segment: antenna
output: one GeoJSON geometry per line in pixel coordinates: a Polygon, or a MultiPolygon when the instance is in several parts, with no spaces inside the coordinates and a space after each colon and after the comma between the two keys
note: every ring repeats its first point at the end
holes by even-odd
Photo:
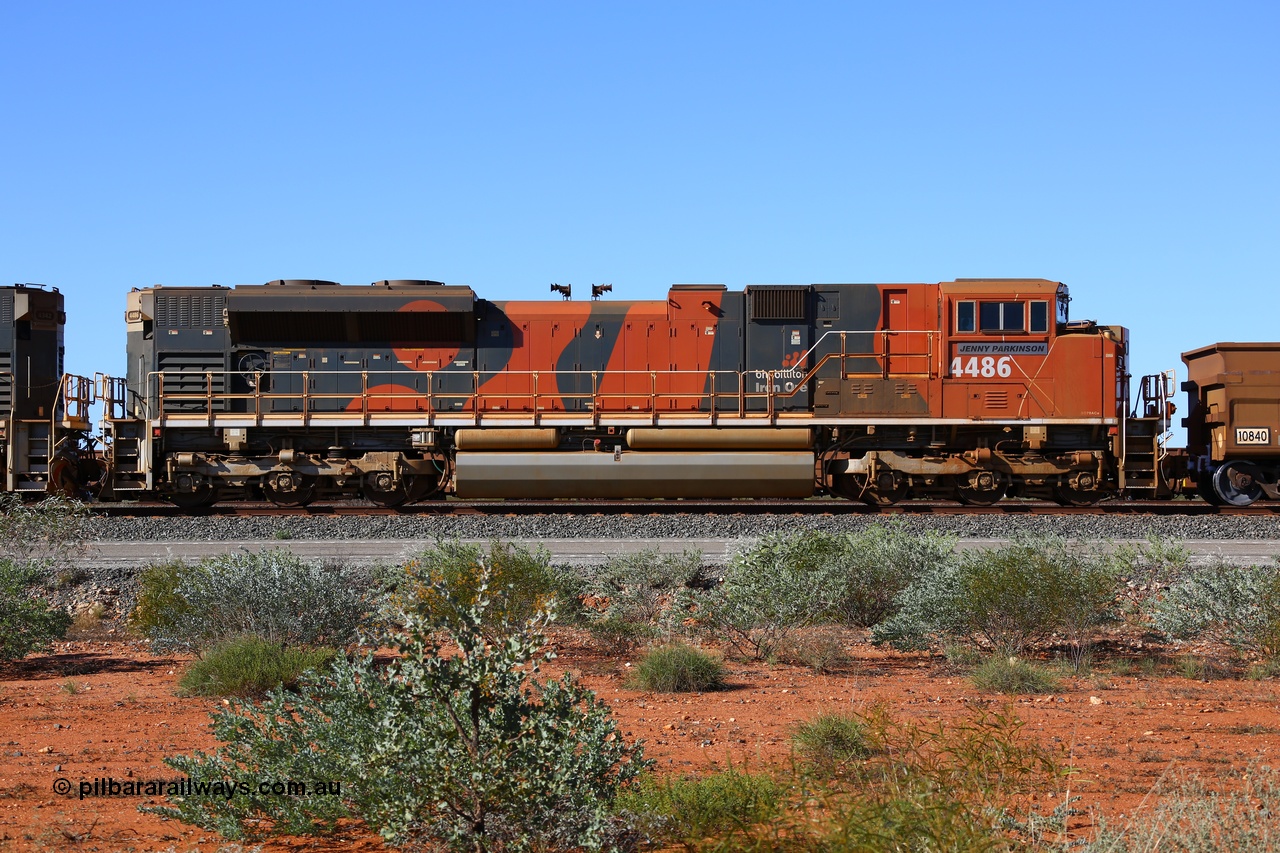
{"type": "Polygon", "coordinates": [[[613,288],[612,284],[604,284],[598,285],[594,284],[591,286],[592,298],[594,299],[598,299],[605,293],[611,292],[613,288]]]}
{"type": "Polygon", "coordinates": [[[572,285],[570,284],[563,285],[552,283],[550,286],[550,290],[561,294],[564,300],[568,300],[571,299],[571,291],[572,285]]]}

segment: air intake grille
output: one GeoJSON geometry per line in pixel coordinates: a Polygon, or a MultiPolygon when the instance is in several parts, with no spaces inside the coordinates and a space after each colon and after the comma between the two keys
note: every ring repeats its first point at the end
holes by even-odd
{"type": "Polygon", "coordinates": [[[14,296],[13,292],[0,294],[0,325],[7,327],[13,324],[14,318],[14,296]]]}
{"type": "MultiPolygon", "coordinates": [[[[14,377],[12,375],[12,360],[11,353],[3,352],[0,356],[0,416],[7,417],[12,413],[14,377]]],[[[12,317],[12,301],[8,302],[10,321],[12,317]]]]}
{"type": "Polygon", "coordinates": [[[213,293],[195,294],[167,294],[157,293],[155,302],[156,322],[161,328],[198,328],[207,329],[222,325],[223,310],[225,306],[225,295],[213,293]]]}
{"type": "Polygon", "coordinates": [[[212,410],[219,411],[225,408],[225,401],[220,399],[225,391],[224,359],[222,353],[159,353],[158,366],[161,373],[165,412],[205,412],[209,407],[206,399],[207,395],[212,395],[212,410]],[[191,398],[185,399],[171,399],[176,395],[191,398]]]}
{"type": "Polygon", "coordinates": [[[753,288],[749,290],[751,320],[761,320],[803,321],[806,317],[806,299],[808,288],[802,287],[788,287],[784,288],[753,288]]]}

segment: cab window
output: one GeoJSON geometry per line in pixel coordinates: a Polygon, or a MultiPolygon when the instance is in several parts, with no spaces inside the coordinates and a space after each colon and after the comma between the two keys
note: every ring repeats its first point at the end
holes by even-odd
{"type": "Polygon", "coordinates": [[[979,319],[981,332],[1025,331],[1025,319],[1024,304],[1020,302],[982,302],[980,306],[979,319]]]}
{"type": "Polygon", "coordinates": [[[956,303],[956,331],[959,333],[972,333],[976,331],[975,318],[975,302],[971,301],[960,301],[956,303]]]}
{"type": "Polygon", "coordinates": [[[1047,333],[1049,330],[1049,316],[1048,303],[1045,301],[1034,301],[1030,303],[1030,320],[1029,331],[1032,333],[1047,333]]]}

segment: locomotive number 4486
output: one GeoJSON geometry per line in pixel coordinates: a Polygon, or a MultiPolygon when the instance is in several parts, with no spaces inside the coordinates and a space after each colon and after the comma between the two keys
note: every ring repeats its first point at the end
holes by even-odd
{"type": "Polygon", "coordinates": [[[1236,428],[1236,443],[1239,445],[1268,445],[1270,442],[1270,428],[1236,428]]]}
{"type": "Polygon", "coordinates": [[[990,356],[980,357],[974,356],[967,359],[960,357],[954,358],[951,364],[951,376],[956,377],[975,377],[992,378],[996,377],[1007,378],[1012,375],[1012,358],[1008,356],[996,357],[990,356]]]}

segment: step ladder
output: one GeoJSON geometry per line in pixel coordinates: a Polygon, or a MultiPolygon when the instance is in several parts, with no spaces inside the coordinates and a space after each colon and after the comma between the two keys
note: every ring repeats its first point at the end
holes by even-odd
{"type": "Polygon", "coordinates": [[[102,494],[126,499],[153,489],[153,474],[150,462],[152,445],[147,419],[143,416],[141,400],[129,390],[124,379],[97,374],[98,397],[103,404],[102,429],[107,476],[102,494]]]}
{"type": "Polygon", "coordinates": [[[1167,443],[1171,439],[1173,407],[1171,401],[1176,383],[1175,373],[1171,370],[1162,373],[1144,376],[1141,380],[1141,392],[1136,405],[1123,424],[1123,488],[1125,493],[1140,499],[1170,498],[1176,484],[1170,477],[1165,464],[1168,454],[1167,443]]]}

